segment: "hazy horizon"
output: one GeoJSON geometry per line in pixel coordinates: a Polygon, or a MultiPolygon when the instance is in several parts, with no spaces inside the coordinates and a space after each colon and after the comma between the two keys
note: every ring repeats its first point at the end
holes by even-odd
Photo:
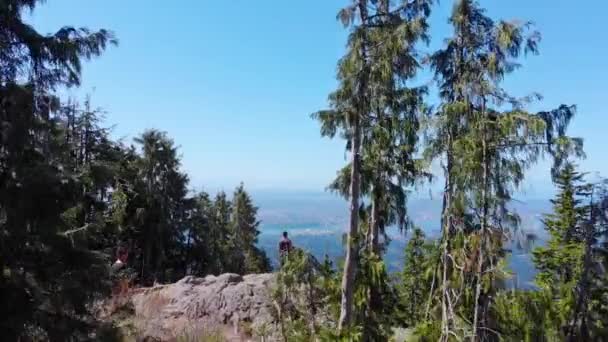
{"type": "MultiPolygon", "coordinates": [[[[258,245],[265,250],[276,268],[278,264],[278,255],[277,244],[283,231],[287,231],[295,246],[305,250],[321,260],[326,256],[336,264],[340,262],[344,256],[343,237],[347,229],[348,217],[347,202],[334,194],[325,192],[271,191],[252,191],[252,197],[258,209],[258,219],[260,220],[258,245]]],[[[511,239],[504,246],[512,251],[509,255],[509,267],[513,272],[513,278],[508,281],[513,287],[532,288],[535,271],[529,251],[532,246],[544,243],[547,235],[539,218],[542,214],[550,212],[551,205],[549,199],[532,199],[521,202],[515,202],[510,206],[522,217],[519,229],[508,232],[511,239]],[[532,234],[536,241],[530,242],[527,234],[532,234]],[[522,245],[528,245],[525,249],[522,245]]],[[[414,225],[421,228],[429,239],[436,239],[440,237],[440,227],[441,197],[433,198],[413,198],[408,201],[408,214],[414,225]]],[[[385,259],[389,272],[396,272],[403,267],[403,251],[411,235],[410,232],[401,232],[395,227],[387,227],[387,234],[391,240],[385,254],[385,259]]]]}

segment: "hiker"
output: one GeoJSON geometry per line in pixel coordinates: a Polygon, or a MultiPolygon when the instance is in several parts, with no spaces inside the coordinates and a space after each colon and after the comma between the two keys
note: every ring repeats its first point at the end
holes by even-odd
{"type": "Polygon", "coordinates": [[[126,265],[128,257],[129,251],[128,253],[128,248],[124,245],[120,245],[117,249],[116,256],[116,260],[114,264],[112,265],[112,269],[116,271],[120,269],[126,265]]]}
{"type": "Polygon", "coordinates": [[[288,238],[288,234],[285,230],[282,235],[282,239],[279,243],[279,253],[280,257],[281,265],[283,265],[284,261],[288,256],[292,248],[292,243],[290,239],[288,238]]]}
{"type": "Polygon", "coordinates": [[[117,248],[115,257],[117,258],[111,267],[111,280],[113,284],[112,292],[114,300],[128,293],[132,283],[135,278],[135,273],[127,265],[129,254],[129,246],[132,243],[127,244],[121,243],[117,248]]]}

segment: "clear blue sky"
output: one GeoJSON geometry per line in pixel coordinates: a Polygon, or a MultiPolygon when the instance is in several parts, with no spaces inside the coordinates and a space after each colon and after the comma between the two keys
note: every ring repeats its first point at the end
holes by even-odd
{"type": "MultiPolygon", "coordinates": [[[[49,0],[32,14],[32,23],[43,32],[52,32],[64,24],[112,29],[120,40],[120,46],[109,50],[103,57],[85,65],[83,87],[70,93],[78,96],[91,91],[94,104],[107,110],[107,124],[117,124],[114,135],[129,139],[147,128],[157,128],[168,132],[181,147],[184,169],[189,173],[194,187],[230,189],[242,180],[250,188],[322,190],[345,160],[343,142],[320,139],[317,123],[309,118],[309,114],[326,106],[327,94],[335,87],[335,63],[344,51],[346,32],[335,19],[335,14],[348,0],[281,1],[277,0],[167,1],[123,0],[49,0]]],[[[605,34],[608,2],[598,1],[578,6],[567,0],[526,0],[481,1],[493,18],[516,18],[533,20],[543,35],[540,56],[525,59],[523,68],[507,80],[506,87],[518,96],[538,90],[545,98],[535,109],[551,109],[562,103],[578,105],[579,113],[572,127],[571,134],[584,137],[588,158],[581,163],[582,169],[608,174],[606,155],[608,126],[604,113],[608,92],[607,44],[605,34]]],[[[438,48],[450,32],[446,21],[453,1],[443,0],[432,16],[432,43],[426,50],[438,48]]],[[[530,172],[527,190],[532,196],[550,189],[547,165],[541,165],[530,172]]]]}

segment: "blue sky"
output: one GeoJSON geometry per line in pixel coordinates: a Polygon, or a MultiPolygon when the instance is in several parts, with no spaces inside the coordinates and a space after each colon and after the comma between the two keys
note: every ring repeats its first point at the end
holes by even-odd
{"type": "MultiPolygon", "coordinates": [[[[116,124],[115,136],[129,139],[147,128],[157,128],[168,132],[181,148],[184,167],[196,188],[232,188],[242,180],[251,189],[322,190],[345,160],[344,143],[320,138],[317,124],[308,115],[326,106],[327,95],[335,86],[335,63],[344,51],[346,32],[335,19],[335,12],[349,0],[280,1],[276,0],[185,1],[103,0],[49,0],[31,15],[31,22],[43,32],[52,32],[63,25],[86,26],[92,29],[105,28],[114,30],[121,46],[110,48],[104,56],[85,65],[82,89],[68,91],[75,96],[92,93],[93,103],[107,110],[107,124],[116,124]]],[[[533,109],[551,109],[562,103],[578,105],[578,116],[572,125],[571,134],[584,137],[588,158],[580,163],[584,170],[608,174],[608,161],[604,158],[608,131],[608,120],[604,119],[604,101],[608,95],[605,34],[607,2],[600,1],[578,6],[567,0],[526,0],[492,1],[481,1],[493,18],[513,18],[533,20],[543,35],[540,56],[527,58],[522,69],[508,78],[506,86],[514,95],[525,95],[533,91],[541,92],[545,99],[533,109]]],[[[438,48],[450,33],[447,20],[453,1],[443,0],[432,15],[432,43],[423,50],[428,51],[438,48]]],[[[546,162],[530,171],[524,191],[530,196],[541,196],[551,188],[546,162]]]]}

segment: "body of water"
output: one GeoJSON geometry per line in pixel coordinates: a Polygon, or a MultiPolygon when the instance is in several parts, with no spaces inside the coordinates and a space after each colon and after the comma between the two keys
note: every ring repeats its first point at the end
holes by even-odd
{"type": "MultiPolygon", "coordinates": [[[[278,245],[283,231],[287,231],[294,245],[307,251],[321,261],[327,256],[337,265],[344,257],[344,247],[343,238],[345,230],[345,224],[337,225],[338,224],[300,223],[296,224],[262,224],[259,239],[259,246],[264,249],[276,268],[278,264],[278,245]]],[[[510,248],[511,252],[508,257],[508,263],[512,276],[508,282],[511,287],[529,289],[534,287],[533,282],[536,272],[529,251],[518,248],[513,244],[508,244],[505,248],[510,248]]],[[[404,262],[404,250],[410,235],[401,233],[395,229],[389,229],[388,234],[391,240],[385,255],[385,260],[389,273],[398,272],[402,269],[404,262]]],[[[435,239],[439,237],[439,230],[423,227],[428,239],[435,239]]]]}

